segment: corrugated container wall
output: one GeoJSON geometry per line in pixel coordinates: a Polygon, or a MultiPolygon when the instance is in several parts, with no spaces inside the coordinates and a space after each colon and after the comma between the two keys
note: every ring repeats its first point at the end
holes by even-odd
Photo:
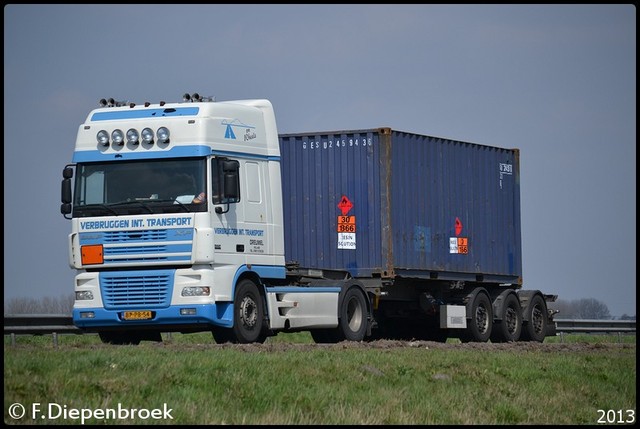
{"type": "Polygon", "coordinates": [[[297,263],[302,267],[349,271],[353,277],[395,276],[522,283],[519,166],[519,150],[506,149],[380,128],[380,129],[280,135],[281,163],[284,203],[285,257],[287,262],[297,263]]]}

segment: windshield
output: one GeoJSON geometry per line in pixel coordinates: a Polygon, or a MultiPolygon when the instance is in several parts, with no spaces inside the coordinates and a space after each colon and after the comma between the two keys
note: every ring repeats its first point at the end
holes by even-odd
{"type": "Polygon", "coordinates": [[[205,158],[183,158],[168,160],[149,160],[79,164],[77,170],[74,197],[74,217],[118,215],[149,213],[166,213],[206,211],[206,205],[196,198],[202,192],[206,192],[206,165],[205,158]]]}

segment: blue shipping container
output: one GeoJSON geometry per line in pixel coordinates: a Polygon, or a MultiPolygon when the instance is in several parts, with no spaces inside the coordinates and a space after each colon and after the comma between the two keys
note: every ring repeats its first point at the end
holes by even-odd
{"type": "Polygon", "coordinates": [[[349,271],[353,277],[411,277],[450,280],[470,280],[522,284],[519,166],[519,151],[381,128],[376,129],[280,135],[281,163],[284,203],[285,257],[287,262],[298,263],[299,267],[349,271]]]}

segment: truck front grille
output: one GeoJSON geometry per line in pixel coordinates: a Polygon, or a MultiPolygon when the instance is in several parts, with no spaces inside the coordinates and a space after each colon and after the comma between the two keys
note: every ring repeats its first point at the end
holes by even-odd
{"type": "Polygon", "coordinates": [[[100,285],[105,309],[125,309],[143,307],[148,309],[165,307],[169,306],[174,276],[174,270],[155,270],[151,271],[140,271],[106,272],[100,274],[100,285]]]}

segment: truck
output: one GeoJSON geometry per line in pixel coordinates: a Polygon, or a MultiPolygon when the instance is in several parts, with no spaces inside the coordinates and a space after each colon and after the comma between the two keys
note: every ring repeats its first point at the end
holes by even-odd
{"type": "Polygon", "coordinates": [[[265,99],[221,101],[188,92],[180,102],[139,103],[104,98],[79,127],[71,162],[62,169],[61,214],[72,222],[68,242],[69,266],[75,270],[73,323],[84,332],[98,333],[103,343],[137,344],[144,340],[162,341],[162,332],[211,332],[215,343],[260,343],[280,332],[309,332],[314,342],[367,341],[386,338],[444,341],[453,337],[465,342],[541,341],[555,334],[554,312],[546,305],[558,297],[535,289],[523,289],[521,235],[519,151],[380,127],[381,128],[279,134],[272,102],[265,99]]]}

